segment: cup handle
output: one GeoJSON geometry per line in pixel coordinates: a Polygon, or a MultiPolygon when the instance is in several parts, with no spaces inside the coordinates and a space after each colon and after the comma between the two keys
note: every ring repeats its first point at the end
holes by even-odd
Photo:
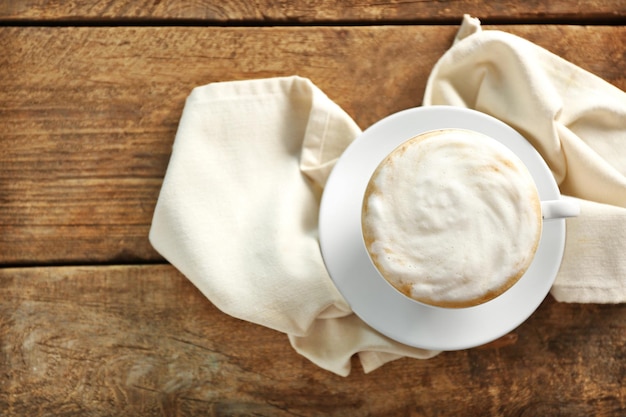
{"type": "Polygon", "coordinates": [[[561,218],[574,217],[578,216],[580,213],[580,206],[575,200],[564,198],[566,199],[551,200],[541,201],[542,216],[544,220],[561,218]]]}

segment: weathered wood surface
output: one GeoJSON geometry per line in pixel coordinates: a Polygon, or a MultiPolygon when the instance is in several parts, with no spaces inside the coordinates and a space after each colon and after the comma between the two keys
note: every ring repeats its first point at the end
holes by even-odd
{"type": "Polygon", "coordinates": [[[171,266],[147,264],[164,262],[148,244],[147,233],[185,97],[193,87],[211,82],[297,74],[310,78],[364,128],[390,113],[420,104],[429,71],[451,43],[462,13],[471,13],[488,22],[604,23],[608,26],[518,25],[496,27],[527,38],[626,90],[626,3],[620,0],[564,1],[393,1],[385,3],[315,1],[280,2],[166,1],[68,1],[25,0],[0,2],[0,159],[0,416],[226,415],[301,416],[433,415],[576,416],[624,416],[626,405],[626,306],[561,304],[548,297],[535,314],[511,334],[485,347],[446,353],[427,361],[401,359],[365,376],[357,366],[346,379],[321,370],[292,350],[285,335],[223,315],[171,266]]]}
{"type": "MultiPolygon", "coordinates": [[[[437,26],[382,26],[374,27],[181,28],[170,27],[0,27],[1,52],[0,57],[0,183],[0,264],[9,265],[160,262],[147,240],[150,221],[186,95],[193,87],[211,82],[298,74],[310,78],[353,117],[362,128],[393,112],[420,104],[428,73],[450,44],[457,27],[437,26]]],[[[626,90],[626,27],[533,26],[500,26],[537,43],[608,80],[626,90]]]]}
{"type": "Polygon", "coordinates": [[[541,0],[509,0],[505,1],[491,0],[425,0],[372,2],[321,0],[275,1],[269,0],[226,2],[221,0],[175,1],[147,0],[100,1],[88,0],[60,1],[38,0],[23,0],[0,2],[0,20],[7,21],[121,21],[149,21],[155,19],[181,21],[225,23],[254,22],[258,23],[269,22],[303,23],[312,22],[448,22],[458,20],[465,12],[489,20],[523,21],[552,20],[575,22],[604,22],[626,18],[626,4],[621,0],[588,0],[584,1],[564,0],[547,1],[541,0]]]}
{"type": "Polygon", "coordinates": [[[285,335],[229,317],[215,309],[188,281],[168,265],[155,266],[75,267],[0,269],[0,414],[14,416],[130,415],[135,416],[160,415],[352,416],[383,415],[422,416],[621,416],[626,408],[626,305],[613,306],[560,304],[548,298],[534,315],[505,340],[504,345],[445,353],[430,360],[399,359],[365,376],[355,361],[352,374],[344,379],[318,368],[292,350],[285,335]]]}

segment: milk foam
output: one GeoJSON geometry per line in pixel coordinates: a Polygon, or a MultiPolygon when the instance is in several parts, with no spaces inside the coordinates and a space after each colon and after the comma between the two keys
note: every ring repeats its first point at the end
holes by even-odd
{"type": "Polygon", "coordinates": [[[532,261],[541,230],[539,199],[532,178],[524,165],[514,153],[495,140],[474,132],[453,130],[447,130],[415,138],[396,149],[378,167],[368,187],[362,220],[365,239],[372,259],[384,277],[393,285],[414,299],[445,306],[462,306],[473,300],[483,300],[491,294],[498,294],[514,283],[532,261]]]}

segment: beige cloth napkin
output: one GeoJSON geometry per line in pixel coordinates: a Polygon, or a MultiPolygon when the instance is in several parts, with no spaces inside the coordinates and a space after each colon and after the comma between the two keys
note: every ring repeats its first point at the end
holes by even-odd
{"type": "Polygon", "coordinates": [[[538,46],[516,36],[499,31],[482,31],[478,20],[465,15],[454,45],[438,62],[431,73],[425,93],[424,105],[444,104],[472,108],[491,115],[514,127],[530,141],[550,166],[562,193],[580,199],[581,216],[567,220],[567,237],[564,258],[551,293],[559,302],[616,303],[626,301],[626,94],[610,84],[538,46]]]}
{"type": "MultiPolygon", "coordinates": [[[[318,207],[325,181],[337,158],[360,131],[350,117],[307,79],[296,77],[216,83],[194,89],[187,99],[149,234],[152,245],[224,313],[286,333],[294,349],[319,366],[340,375],[349,375],[352,355],[357,354],[366,373],[398,357],[430,358],[439,352],[412,348],[388,339],[365,324],[351,310],[332,283],[323,265],[317,238],[318,207]]],[[[496,115],[518,128],[543,151],[560,183],[569,194],[584,198],[581,218],[568,222],[568,236],[565,260],[553,292],[561,300],[592,302],[625,302],[626,261],[621,257],[626,241],[623,226],[626,215],[626,149],[619,143],[624,143],[626,96],[605,82],[516,37],[498,32],[481,31],[477,21],[466,17],[457,42],[435,67],[428,85],[425,104],[444,103],[471,107],[480,102],[479,110],[490,112],[485,103],[495,101],[509,110],[496,115]],[[468,70],[484,63],[489,38],[500,38],[493,54],[499,55],[480,72],[468,70]],[[550,94],[535,95],[533,91],[537,76],[550,94]],[[611,196],[601,197],[587,187],[611,190],[611,196]],[[570,123],[550,123],[566,114],[570,123]],[[570,71],[552,71],[555,64],[570,71]],[[561,103],[558,112],[551,108],[556,103],[561,103]],[[563,110],[565,100],[572,111],[563,110]],[[523,103],[534,105],[532,113],[523,103]],[[471,64],[473,54],[481,57],[471,64]]]]}
{"type": "Polygon", "coordinates": [[[337,158],[360,131],[350,117],[307,79],[289,77],[248,81],[218,83],[196,88],[187,99],[154,215],[150,236],[153,247],[195,284],[206,297],[227,314],[286,333],[293,347],[300,353],[321,367],[341,375],[349,375],[352,354],[358,354],[365,371],[369,372],[390,360],[403,356],[427,358],[437,353],[408,347],[388,339],[370,328],[354,315],[333,284],[324,267],[317,237],[318,206],[325,181],[337,158]]]}

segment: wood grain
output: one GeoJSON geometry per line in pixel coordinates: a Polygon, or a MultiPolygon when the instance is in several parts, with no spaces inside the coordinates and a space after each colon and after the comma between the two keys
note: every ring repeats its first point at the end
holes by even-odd
{"type": "MultiPolygon", "coordinates": [[[[216,81],[270,77],[296,74],[308,77],[349,113],[363,129],[390,113],[420,104],[429,70],[450,45],[457,27],[435,26],[379,26],[365,27],[188,28],[182,27],[0,27],[0,37],[5,52],[0,58],[0,126],[0,264],[9,265],[161,262],[146,238],[185,98],[193,87],[216,81]]],[[[523,25],[499,27],[531,40],[593,72],[622,89],[626,89],[626,27],[596,27],[523,25]]]]}
{"type": "Polygon", "coordinates": [[[469,12],[485,22],[517,24],[494,27],[525,37],[626,90],[626,4],[623,0],[545,1],[416,0],[379,2],[312,0],[285,1],[157,0],[0,1],[0,415],[5,416],[363,416],[625,416],[626,408],[626,305],[585,305],[557,303],[549,296],[533,316],[513,332],[487,345],[470,350],[444,353],[428,361],[401,359],[365,376],[354,359],[352,374],[345,379],[321,370],[293,351],[285,335],[227,316],[216,309],[192,284],[153,251],[146,237],[185,98],[193,87],[211,82],[298,74],[310,78],[364,128],[390,113],[420,104],[429,71],[450,45],[462,15],[469,12]]]}
{"type": "Polygon", "coordinates": [[[626,306],[559,304],[548,298],[536,313],[500,346],[444,353],[430,360],[399,359],[365,376],[355,360],[351,375],[345,379],[322,370],[294,352],[283,334],[229,317],[216,309],[183,277],[170,266],[76,267],[0,269],[0,390],[0,408],[5,416],[131,415],[136,416],[177,415],[341,416],[394,415],[428,416],[489,415],[524,416],[619,416],[626,410],[626,306]]]}
{"type": "Polygon", "coordinates": [[[619,0],[588,0],[584,1],[562,0],[551,1],[535,0],[526,1],[520,0],[496,1],[462,0],[458,1],[448,0],[366,2],[356,0],[339,2],[328,0],[314,1],[310,0],[284,1],[259,0],[252,2],[226,2],[219,0],[175,1],[147,0],[100,1],[86,0],[62,1],[52,2],[48,0],[21,0],[0,3],[0,19],[7,22],[16,21],[82,21],[109,22],[148,21],[156,19],[167,21],[190,21],[194,23],[268,23],[355,22],[440,22],[456,23],[464,13],[468,13],[486,20],[526,21],[549,20],[576,22],[604,22],[626,19],[626,4],[619,0]]]}

